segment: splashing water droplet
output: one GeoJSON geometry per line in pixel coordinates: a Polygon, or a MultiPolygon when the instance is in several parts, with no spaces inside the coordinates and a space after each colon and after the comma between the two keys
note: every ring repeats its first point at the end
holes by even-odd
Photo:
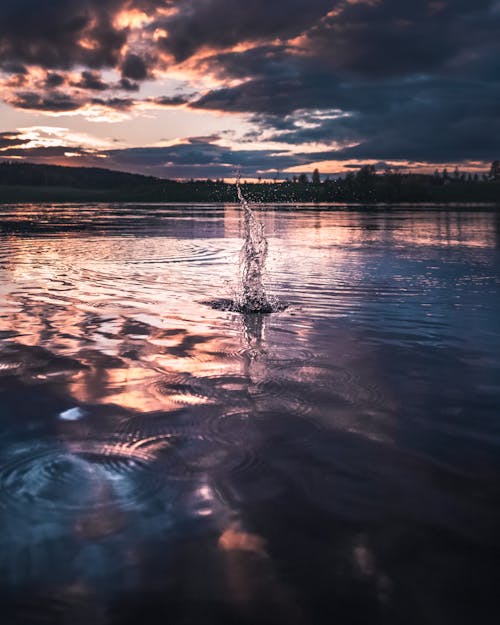
{"type": "Polygon", "coordinates": [[[75,407],[64,411],[59,414],[59,419],[66,421],[76,421],[80,419],[85,416],[85,412],[79,407],[75,407]]]}
{"type": "Polygon", "coordinates": [[[265,235],[263,223],[258,219],[249,202],[244,197],[240,183],[240,176],[238,172],[236,180],[237,196],[244,214],[244,243],[240,253],[240,277],[238,290],[233,299],[225,299],[211,300],[205,303],[219,310],[226,310],[246,314],[269,313],[285,310],[287,305],[271,299],[267,296],[264,284],[265,267],[268,250],[268,243],[265,235]]]}
{"type": "Polygon", "coordinates": [[[241,188],[239,175],[237,176],[236,185],[239,201],[244,212],[244,243],[240,255],[240,292],[236,302],[240,312],[257,313],[267,313],[273,311],[273,307],[267,296],[264,286],[263,280],[268,249],[268,243],[264,231],[264,226],[257,218],[249,203],[245,198],[241,188]]]}

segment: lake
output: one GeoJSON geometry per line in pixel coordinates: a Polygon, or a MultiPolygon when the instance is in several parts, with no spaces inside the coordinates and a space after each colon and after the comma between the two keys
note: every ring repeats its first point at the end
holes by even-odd
{"type": "Polygon", "coordinates": [[[500,540],[500,210],[479,208],[266,206],[259,211],[269,243],[266,289],[286,309],[267,315],[235,313],[212,308],[211,300],[231,297],[236,283],[242,232],[241,211],[235,205],[20,205],[0,207],[0,590],[2,623],[94,625],[153,624],[211,625],[236,624],[477,624],[498,623],[497,586],[500,540]]]}

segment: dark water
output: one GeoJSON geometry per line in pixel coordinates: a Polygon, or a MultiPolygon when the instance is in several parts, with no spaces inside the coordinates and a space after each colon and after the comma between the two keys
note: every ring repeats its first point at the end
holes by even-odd
{"type": "Polygon", "coordinates": [[[229,296],[237,274],[242,219],[237,207],[26,206],[0,208],[0,622],[4,625],[226,624],[498,624],[498,572],[500,557],[500,212],[481,210],[266,210],[262,215],[269,241],[267,292],[290,306],[274,315],[244,315],[212,309],[204,301],[229,296]]]}

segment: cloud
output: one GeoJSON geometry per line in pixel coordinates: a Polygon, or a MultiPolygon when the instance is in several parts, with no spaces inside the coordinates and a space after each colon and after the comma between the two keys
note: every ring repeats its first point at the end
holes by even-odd
{"type": "Polygon", "coordinates": [[[7,74],[17,74],[22,75],[28,72],[27,68],[23,64],[15,62],[5,61],[0,64],[0,71],[1,71],[7,74]]]}
{"type": "MultiPolygon", "coordinates": [[[[42,162],[51,161],[56,158],[56,163],[70,151],[68,147],[62,146],[47,146],[43,147],[37,147],[21,149],[22,148],[10,148],[0,152],[0,156],[3,158],[22,157],[27,160],[35,162],[42,162]]],[[[87,155],[86,151],[79,148],[71,148],[71,153],[78,155],[87,155]]]]}
{"type": "Polygon", "coordinates": [[[16,108],[49,112],[67,112],[74,111],[80,108],[80,103],[64,93],[56,91],[52,91],[45,94],[29,91],[17,93],[12,100],[8,101],[16,108]]]}
{"type": "Polygon", "coordinates": [[[21,133],[15,132],[0,132],[0,150],[11,149],[9,148],[27,143],[29,139],[22,137],[21,133]]]}
{"type": "MultiPolygon", "coordinates": [[[[389,166],[394,169],[408,168],[408,161],[398,158],[376,159],[371,155],[364,157],[365,152],[350,148],[311,150],[302,152],[289,150],[284,144],[282,148],[245,149],[244,144],[231,146],[224,143],[223,137],[216,135],[186,139],[179,143],[161,147],[155,146],[135,148],[114,148],[111,142],[95,145],[92,137],[84,135],[75,135],[65,128],[35,127],[26,129],[18,133],[3,133],[0,137],[0,159],[16,157],[34,162],[102,167],[156,176],[162,178],[232,178],[238,170],[244,178],[281,179],[292,176],[292,172],[310,172],[319,165],[322,172],[340,172],[344,169],[358,168],[367,162],[376,164],[378,168],[384,169],[389,166]]],[[[431,171],[442,163],[449,163],[443,152],[443,159],[429,162],[423,159],[415,159],[414,168],[431,171]]],[[[476,159],[466,165],[476,170],[478,163],[476,159]]],[[[373,154],[378,153],[374,148],[373,154]]]]}
{"type": "Polygon", "coordinates": [[[111,67],[115,66],[121,50],[127,39],[127,31],[114,27],[113,16],[126,4],[121,0],[53,0],[42,4],[36,0],[18,0],[14,2],[3,0],[0,4],[0,62],[19,63],[54,69],[66,69],[79,65],[94,68],[111,67]]]}
{"type": "Polygon", "coordinates": [[[79,80],[71,83],[75,87],[82,89],[94,91],[104,91],[110,88],[110,85],[103,81],[101,76],[98,72],[86,70],[82,72],[79,80]]]}
{"type": "Polygon", "coordinates": [[[139,91],[140,87],[138,83],[132,81],[127,78],[121,78],[117,87],[118,88],[124,91],[134,92],[139,91]]]}
{"type": "Polygon", "coordinates": [[[112,148],[109,144],[93,146],[91,138],[85,135],[74,135],[66,128],[34,127],[15,133],[5,133],[0,136],[0,158],[22,157],[33,162],[61,164],[61,158],[68,153],[72,153],[71,164],[83,166],[97,166],[152,175],[165,178],[227,178],[234,177],[236,169],[244,176],[251,177],[259,175],[271,178],[276,177],[276,171],[303,164],[305,168],[310,157],[294,155],[286,151],[278,152],[268,149],[256,150],[236,149],[220,144],[221,139],[218,135],[191,138],[170,146],[134,148],[112,148]]]}
{"type": "Polygon", "coordinates": [[[305,34],[297,45],[306,55],[322,60],[323,64],[337,72],[368,78],[376,76],[402,76],[410,74],[436,71],[468,51],[497,41],[498,19],[491,15],[492,0],[478,0],[473,3],[463,0],[444,1],[418,0],[403,2],[396,0],[380,0],[371,2],[339,2],[338,10],[332,12],[305,34]]]}
{"type": "Polygon", "coordinates": [[[177,10],[164,19],[158,19],[150,28],[164,29],[169,35],[159,39],[159,45],[179,62],[189,58],[205,47],[219,49],[234,46],[243,42],[250,42],[266,40],[285,39],[296,36],[313,25],[329,11],[333,0],[276,0],[272,2],[265,0],[246,0],[243,4],[237,0],[183,0],[174,4],[177,10]]]}
{"type": "Polygon", "coordinates": [[[211,66],[218,77],[241,79],[237,84],[212,89],[197,99],[191,106],[207,110],[253,114],[253,121],[263,136],[298,146],[317,142],[337,147],[330,155],[332,160],[369,159],[433,160],[439,162],[495,158],[498,153],[497,136],[500,118],[496,104],[500,95],[500,42],[496,35],[500,29],[499,15],[491,11],[493,3],[485,0],[474,4],[458,1],[453,3],[420,1],[407,5],[392,0],[381,0],[376,2],[338,3],[337,9],[292,43],[269,46],[256,46],[243,52],[219,52],[204,60],[205,67],[211,66]],[[338,110],[345,114],[328,119],[328,110],[338,110]]]}
{"type": "Polygon", "coordinates": [[[161,96],[149,98],[146,102],[153,104],[159,107],[169,107],[182,106],[186,104],[190,101],[188,97],[181,95],[174,96],[161,96]]]}
{"type": "MultiPolygon", "coordinates": [[[[111,121],[157,108],[179,106],[187,110],[246,115],[253,128],[251,142],[272,141],[286,146],[275,156],[277,169],[288,162],[285,152],[294,152],[297,166],[319,145],[318,153],[331,160],[360,159],[446,162],[470,159],[489,160],[498,157],[497,136],[500,120],[497,104],[500,94],[500,12],[497,0],[412,0],[248,0],[244,3],[231,0],[55,0],[42,4],[36,0],[0,1],[0,81],[4,99],[15,108],[49,114],[81,114],[95,120],[111,121]],[[183,81],[182,90],[193,95],[175,95],[175,79],[183,81]],[[161,97],[161,86],[151,87],[153,80],[166,87],[161,97]]],[[[173,155],[181,160],[197,154],[199,167],[231,167],[234,154],[221,151],[218,142],[208,149],[197,140],[180,144],[173,155]]],[[[262,149],[259,154],[266,166],[272,154],[262,149]]],[[[118,153],[106,158],[122,159],[118,153]]],[[[245,161],[245,150],[237,151],[245,161]]]]}
{"type": "Polygon", "coordinates": [[[278,168],[282,169],[300,164],[304,159],[285,152],[280,154],[270,150],[252,150],[234,149],[214,143],[216,138],[209,137],[205,138],[193,138],[182,143],[165,147],[133,148],[107,151],[106,155],[112,165],[124,168],[132,168],[136,171],[153,173],[164,177],[170,175],[176,177],[179,172],[188,173],[189,177],[198,175],[204,177],[211,175],[217,177],[233,177],[236,169],[240,170],[243,175],[256,175],[270,169],[274,171],[278,168]]]}
{"type": "Polygon", "coordinates": [[[145,60],[136,54],[128,54],[124,59],[121,66],[121,69],[123,77],[137,81],[144,80],[148,74],[147,66],[145,60]]]}
{"type": "Polygon", "coordinates": [[[65,83],[65,77],[59,73],[53,72],[49,72],[46,76],[44,86],[49,89],[57,88],[65,83]]]}

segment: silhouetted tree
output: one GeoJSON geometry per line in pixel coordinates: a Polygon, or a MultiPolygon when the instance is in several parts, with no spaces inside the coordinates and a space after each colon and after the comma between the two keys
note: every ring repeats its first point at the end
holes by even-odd
{"type": "Polygon", "coordinates": [[[376,168],[372,165],[365,165],[356,173],[355,180],[358,195],[360,200],[369,200],[373,198],[376,174],[376,168]]]}
{"type": "Polygon", "coordinates": [[[500,179],[500,162],[499,160],[495,160],[491,165],[490,172],[490,178],[496,180],[500,179]]]}
{"type": "Polygon", "coordinates": [[[314,169],[312,176],[312,183],[317,186],[321,184],[321,180],[319,171],[316,167],[316,169],[314,169]]]}
{"type": "MultiPolygon", "coordinates": [[[[222,178],[203,180],[177,181],[94,168],[39,165],[23,162],[4,162],[0,161],[0,200],[5,201],[86,201],[91,198],[96,201],[177,201],[181,202],[212,201],[234,201],[236,196],[234,184],[226,184],[222,178]]],[[[301,184],[292,185],[286,181],[275,184],[264,179],[260,185],[256,183],[245,184],[245,190],[254,201],[288,201],[292,198],[299,201],[414,202],[497,201],[500,167],[497,161],[488,172],[474,172],[471,183],[467,184],[461,180],[471,180],[470,174],[464,173],[458,180],[437,178],[432,175],[394,172],[378,175],[373,166],[365,166],[356,173],[352,172],[335,180],[324,179],[320,185],[308,184],[308,177],[304,173],[300,177],[301,184]]],[[[0,233],[3,227],[0,219],[0,233]]]]}

